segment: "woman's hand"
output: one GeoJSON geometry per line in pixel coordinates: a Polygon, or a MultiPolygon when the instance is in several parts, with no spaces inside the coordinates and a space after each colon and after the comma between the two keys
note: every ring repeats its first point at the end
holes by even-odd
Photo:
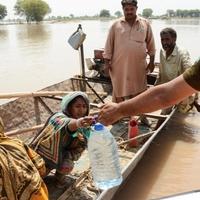
{"type": "Polygon", "coordinates": [[[85,128],[92,125],[93,121],[93,117],[91,116],[84,116],[86,117],[82,117],[78,119],[71,119],[67,126],[69,130],[73,132],[74,131],[75,131],[79,128],[85,128]]]}
{"type": "Polygon", "coordinates": [[[86,127],[91,126],[91,125],[93,122],[93,117],[91,116],[85,116],[87,117],[83,117],[76,120],[76,124],[77,128],[82,128],[86,127]]]}

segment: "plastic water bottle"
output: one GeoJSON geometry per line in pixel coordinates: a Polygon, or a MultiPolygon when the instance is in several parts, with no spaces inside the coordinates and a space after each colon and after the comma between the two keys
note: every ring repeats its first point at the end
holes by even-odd
{"type": "Polygon", "coordinates": [[[96,123],[88,141],[88,149],[92,173],[94,181],[97,187],[104,190],[120,185],[122,181],[122,177],[121,173],[117,144],[115,140],[115,139],[108,129],[103,125],[99,123],[96,123]]]}

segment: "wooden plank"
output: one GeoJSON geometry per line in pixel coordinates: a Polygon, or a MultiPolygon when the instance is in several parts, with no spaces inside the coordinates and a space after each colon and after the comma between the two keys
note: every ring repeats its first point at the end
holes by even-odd
{"type": "Polygon", "coordinates": [[[45,124],[39,124],[41,125],[37,125],[29,128],[19,129],[17,129],[12,131],[6,132],[5,135],[10,136],[14,136],[15,135],[24,133],[37,130],[42,128],[44,125],[45,124]]]}
{"type": "Polygon", "coordinates": [[[143,115],[150,118],[159,119],[163,119],[163,120],[167,118],[169,116],[167,115],[154,114],[150,113],[147,113],[143,114],[143,115]]]}
{"type": "Polygon", "coordinates": [[[73,185],[63,192],[63,194],[56,200],[65,200],[72,194],[74,189],[80,187],[78,186],[82,184],[82,182],[84,182],[88,175],[89,171],[89,168],[87,171],[83,172],[83,174],[77,179],[73,185]]]}
{"type": "MultiPolygon", "coordinates": [[[[38,100],[42,105],[48,112],[51,116],[53,113],[53,112],[46,104],[40,97],[36,97],[38,100]]],[[[39,112],[38,115],[40,115],[39,112]]],[[[37,117],[37,114],[36,115],[37,117]]]]}
{"type": "Polygon", "coordinates": [[[40,110],[39,107],[39,98],[41,97],[35,97],[34,100],[34,107],[36,120],[36,124],[41,124],[40,110]]]}
{"type": "Polygon", "coordinates": [[[143,138],[148,137],[156,132],[154,131],[152,131],[150,132],[136,136],[130,139],[124,141],[118,144],[119,146],[130,143],[131,142],[135,140],[143,138]]]}
{"type": "MultiPolygon", "coordinates": [[[[41,96],[62,95],[73,93],[75,91],[40,91],[36,92],[24,92],[8,93],[0,93],[0,99],[7,99],[21,97],[36,97],[41,96]]],[[[108,93],[104,92],[101,92],[97,94],[101,95],[105,95],[108,93]]],[[[84,92],[89,95],[89,94],[93,94],[93,92],[84,92]]]]}

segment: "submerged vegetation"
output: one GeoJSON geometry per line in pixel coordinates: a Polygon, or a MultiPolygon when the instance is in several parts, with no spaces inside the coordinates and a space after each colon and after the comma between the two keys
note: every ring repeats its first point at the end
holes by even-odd
{"type": "Polygon", "coordinates": [[[39,22],[43,20],[45,15],[46,15],[51,12],[51,10],[49,6],[45,1],[41,0],[17,0],[17,1],[14,8],[16,13],[16,15],[18,15],[26,18],[27,23],[34,21],[39,22]]]}
{"type": "Polygon", "coordinates": [[[5,6],[0,4],[0,20],[4,19],[5,16],[7,16],[7,10],[5,6]]]}

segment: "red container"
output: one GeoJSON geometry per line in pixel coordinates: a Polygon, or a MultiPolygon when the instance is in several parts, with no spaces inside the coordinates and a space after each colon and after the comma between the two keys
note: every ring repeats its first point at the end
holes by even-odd
{"type": "MultiPolygon", "coordinates": [[[[139,133],[137,121],[134,119],[133,119],[129,122],[128,133],[128,138],[130,139],[136,137],[138,134],[139,133]]],[[[138,141],[136,140],[132,140],[129,144],[130,147],[134,147],[138,145],[138,141]]]]}

